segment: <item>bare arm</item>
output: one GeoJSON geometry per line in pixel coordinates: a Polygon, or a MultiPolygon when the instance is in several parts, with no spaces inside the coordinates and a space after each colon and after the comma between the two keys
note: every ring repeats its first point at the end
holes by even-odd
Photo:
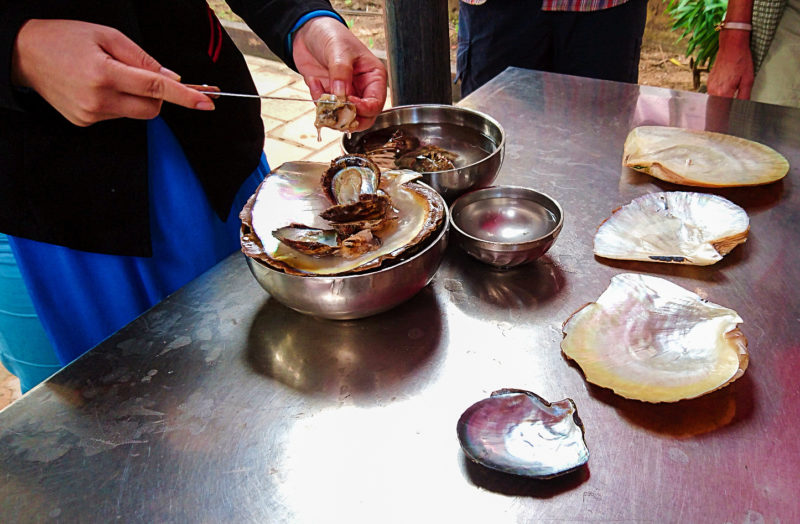
{"type": "Polygon", "coordinates": [[[87,126],[103,120],[124,117],[147,119],[157,116],[164,101],[175,103],[185,107],[208,110],[213,109],[213,102],[206,96],[181,84],[178,75],[164,68],[125,35],[113,28],[74,20],[47,20],[33,19],[24,24],[17,35],[12,57],[12,80],[15,85],[33,89],[71,122],[80,126],[87,126]]]}
{"type": "MultiPolygon", "coordinates": [[[[719,51],[714,64],[708,78],[708,93],[714,95],[744,99],[749,99],[754,78],[753,63],[750,48],[750,31],[724,28],[720,31],[719,40],[719,51]]],[[[752,18],[752,10],[753,0],[730,0],[725,18],[726,22],[737,22],[750,23],[752,18]]]]}

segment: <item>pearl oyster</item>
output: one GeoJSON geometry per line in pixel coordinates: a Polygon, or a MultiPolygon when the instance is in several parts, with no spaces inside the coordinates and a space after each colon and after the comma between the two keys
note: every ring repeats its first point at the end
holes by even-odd
{"type": "Polygon", "coordinates": [[[445,204],[440,195],[428,187],[414,181],[421,176],[413,171],[401,170],[388,171],[380,174],[378,191],[385,195],[389,203],[386,216],[375,219],[382,222],[381,227],[369,228],[373,221],[333,223],[319,216],[332,207],[330,198],[320,182],[326,180],[326,165],[312,162],[290,162],[283,165],[268,176],[250,198],[240,214],[242,222],[241,244],[243,252],[248,256],[261,260],[274,269],[303,276],[350,274],[375,269],[407,255],[423,244],[443,223],[445,204]],[[318,242],[320,237],[330,239],[336,225],[364,227],[357,231],[337,232],[338,249],[316,251],[315,246],[294,245],[292,240],[318,242]],[[316,237],[306,238],[302,234],[315,230],[316,237]],[[288,243],[278,237],[291,239],[288,243]]]}
{"type": "Polygon", "coordinates": [[[633,129],[626,138],[623,155],[623,165],[665,181],[691,186],[712,187],[747,186],[771,183],[784,177],[790,168],[787,159],[768,146],[741,138],[719,133],[660,126],[642,126],[633,129]]]}
{"type": "Polygon", "coordinates": [[[337,97],[332,94],[324,94],[315,102],[316,110],[315,126],[318,131],[318,140],[321,140],[321,128],[326,127],[331,128],[335,130],[349,133],[358,127],[358,122],[356,121],[357,111],[355,105],[344,97],[337,97]]]}
{"type": "Polygon", "coordinates": [[[459,157],[456,154],[434,145],[427,145],[404,154],[395,160],[398,167],[426,173],[450,170],[455,169],[454,161],[459,157]]]}
{"type": "Polygon", "coordinates": [[[749,230],[749,217],[743,209],[724,198],[716,195],[690,192],[662,192],[644,195],[617,209],[599,227],[594,238],[594,254],[604,258],[706,265],[714,264],[737,245],[746,241],[749,230]]]}
{"type": "Polygon", "coordinates": [[[609,286],[594,303],[588,304],[574,314],[563,324],[562,353],[581,367],[587,381],[613,391],[626,398],[656,403],[671,402],[698,397],[723,387],[742,376],[748,364],[747,342],[737,325],[743,321],[735,311],[712,303],[689,291],[664,279],[640,274],[621,274],[613,277],[609,286]]]}
{"type": "Polygon", "coordinates": [[[504,389],[492,393],[490,397],[474,404],[461,415],[457,425],[457,434],[463,450],[468,458],[487,467],[507,473],[538,478],[550,478],[571,472],[585,464],[590,456],[584,438],[584,429],[573,401],[569,398],[551,403],[529,391],[514,389],[504,389]]]}

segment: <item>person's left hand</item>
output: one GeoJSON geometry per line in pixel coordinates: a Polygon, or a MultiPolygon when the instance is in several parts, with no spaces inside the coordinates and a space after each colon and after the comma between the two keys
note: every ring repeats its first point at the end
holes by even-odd
{"type": "Polygon", "coordinates": [[[295,34],[293,40],[293,57],[298,70],[303,76],[313,99],[318,99],[323,93],[331,93],[337,96],[345,96],[356,105],[359,131],[371,126],[382,109],[386,100],[387,88],[387,72],[381,61],[339,21],[330,17],[317,17],[306,22],[295,34]]]}

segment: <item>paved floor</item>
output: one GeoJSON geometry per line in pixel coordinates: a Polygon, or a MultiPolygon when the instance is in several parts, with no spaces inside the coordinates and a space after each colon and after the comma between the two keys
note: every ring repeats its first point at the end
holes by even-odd
{"type": "MultiPolygon", "coordinates": [[[[341,133],[328,129],[322,129],[321,141],[317,141],[317,132],[314,126],[314,105],[308,102],[299,102],[262,100],[262,116],[266,132],[265,146],[268,162],[273,169],[288,161],[304,160],[317,161],[326,163],[341,154],[341,133]]],[[[308,90],[301,76],[281,63],[251,56],[245,56],[259,92],[263,94],[287,97],[309,98],[308,90]]],[[[0,364],[0,410],[20,397],[19,381],[11,375],[0,364]]]]}

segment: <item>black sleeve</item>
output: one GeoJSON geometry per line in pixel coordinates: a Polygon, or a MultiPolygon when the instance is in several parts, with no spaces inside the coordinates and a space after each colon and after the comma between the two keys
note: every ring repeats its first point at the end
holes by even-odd
{"type": "Polygon", "coordinates": [[[289,32],[303,15],[313,11],[320,10],[335,11],[328,0],[227,0],[228,4],[285,64],[296,70],[295,64],[286,47],[289,32]]]}
{"type": "Polygon", "coordinates": [[[0,107],[11,109],[21,109],[21,91],[13,86],[11,80],[12,56],[17,35],[24,22],[33,17],[31,5],[26,2],[13,2],[9,0],[0,0],[0,107]]]}

